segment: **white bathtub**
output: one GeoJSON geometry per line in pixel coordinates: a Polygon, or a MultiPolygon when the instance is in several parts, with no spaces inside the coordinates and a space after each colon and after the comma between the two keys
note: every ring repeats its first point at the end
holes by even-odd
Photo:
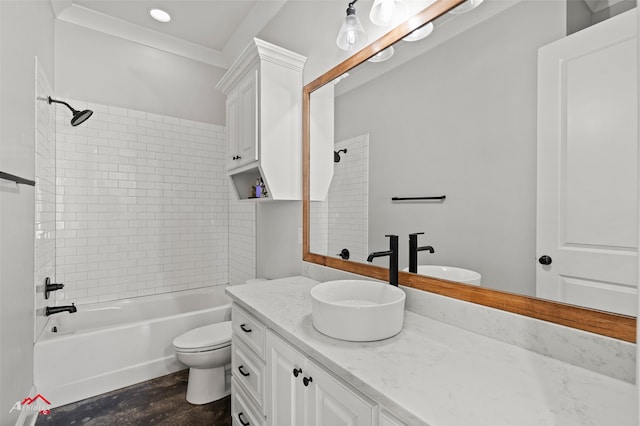
{"type": "Polygon", "coordinates": [[[191,290],[90,305],[78,306],[78,313],[63,313],[52,315],[34,347],[34,379],[36,390],[56,407],[187,368],[175,359],[172,342],[176,336],[191,329],[209,324],[230,320],[230,299],[224,294],[224,285],[203,289],[191,290]]]}

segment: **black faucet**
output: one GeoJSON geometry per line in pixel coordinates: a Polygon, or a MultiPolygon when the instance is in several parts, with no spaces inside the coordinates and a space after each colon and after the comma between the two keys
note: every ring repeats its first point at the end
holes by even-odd
{"type": "Polygon", "coordinates": [[[418,235],[422,235],[425,233],[423,232],[409,234],[409,272],[417,273],[418,266],[417,255],[419,251],[429,251],[430,253],[434,253],[434,250],[432,246],[426,246],[418,247],[418,235]]]}
{"type": "Polygon", "coordinates": [[[391,285],[398,286],[398,235],[385,235],[390,238],[390,246],[389,250],[385,251],[375,252],[370,253],[367,259],[368,262],[372,262],[374,258],[386,256],[390,256],[389,265],[389,282],[391,285]]]}
{"type": "Polygon", "coordinates": [[[45,311],[45,315],[47,316],[63,312],[75,313],[77,310],[76,305],[72,303],[70,306],[66,306],[52,307],[47,306],[45,311]]]}

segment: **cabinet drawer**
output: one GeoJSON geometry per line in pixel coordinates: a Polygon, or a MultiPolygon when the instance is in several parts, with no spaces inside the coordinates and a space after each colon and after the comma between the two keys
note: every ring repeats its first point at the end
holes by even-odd
{"type": "Polygon", "coordinates": [[[232,421],[234,426],[264,426],[264,417],[256,407],[251,403],[249,398],[246,393],[242,390],[242,386],[233,378],[231,382],[231,390],[232,394],[231,403],[231,413],[232,421]]]}
{"type": "Polygon", "coordinates": [[[246,312],[234,305],[232,306],[232,321],[233,335],[243,342],[261,358],[264,360],[264,347],[266,327],[246,312]]]}
{"type": "Polygon", "coordinates": [[[264,404],[265,378],[265,363],[249,350],[239,339],[232,338],[232,376],[243,389],[253,400],[260,410],[263,410],[264,404]]]}

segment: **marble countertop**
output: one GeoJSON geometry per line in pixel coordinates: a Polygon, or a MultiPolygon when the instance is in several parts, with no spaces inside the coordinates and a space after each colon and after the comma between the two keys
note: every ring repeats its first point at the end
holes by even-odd
{"type": "Polygon", "coordinates": [[[312,327],[310,289],[319,282],[303,277],[292,277],[272,281],[227,287],[227,294],[238,304],[311,357],[378,402],[409,424],[423,424],[433,426],[545,426],[596,425],[637,426],[636,413],[637,396],[634,385],[578,367],[407,311],[403,329],[398,335],[382,341],[361,343],[337,340],[321,334],[312,327]]]}

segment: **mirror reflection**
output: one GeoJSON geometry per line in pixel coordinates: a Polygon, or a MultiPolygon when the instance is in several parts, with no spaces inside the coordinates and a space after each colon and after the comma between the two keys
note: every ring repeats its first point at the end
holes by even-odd
{"type": "MultiPolygon", "coordinates": [[[[434,248],[417,252],[418,273],[462,282],[459,273],[475,273],[482,278],[470,284],[634,315],[637,277],[637,80],[635,39],[616,34],[617,29],[636,20],[628,12],[574,34],[570,48],[586,59],[563,70],[563,109],[549,112],[546,106],[555,95],[546,93],[544,63],[539,57],[539,48],[566,40],[567,32],[586,27],[601,18],[568,18],[566,1],[485,1],[480,7],[465,15],[446,15],[434,22],[433,33],[418,42],[399,41],[394,47],[394,54],[386,62],[365,62],[336,81],[311,94],[311,118],[326,114],[332,119],[332,149],[323,152],[316,146],[329,135],[311,130],[312,159],[320,155],[333,170],[326,197],[312,197],[310,212],[310,252],[366,263],[368,253],[388,248],[387,233],[400,236],[400,269],[409,267],[409,234],[419,233],[417,246],[434,248]],[[540,122],[563,134],[550,154],[541,147],[540,122]],[[617,48],[603,56],[584,49],[607,37],[615,37],[617,48]],[[548,198],[560,200],[553,217],[541,212],[548,198]],[[544,186],[546,177],[559,183],[555,189],[544,186]],[[319,105],[327,105],[327,96],[335,102],[319,113],[319,105]],[[577,257],[566,271],[559,268],[577,257]],[[559,244],[544,247],[548,239],[559,244]],[[417,196],[437,199],[416,200],[417,196]],[[551,175],[559,168],[561,176],[551,175]]],[[[387,258],[374,259],[373,263],[387,268],[387,258]]]]}

